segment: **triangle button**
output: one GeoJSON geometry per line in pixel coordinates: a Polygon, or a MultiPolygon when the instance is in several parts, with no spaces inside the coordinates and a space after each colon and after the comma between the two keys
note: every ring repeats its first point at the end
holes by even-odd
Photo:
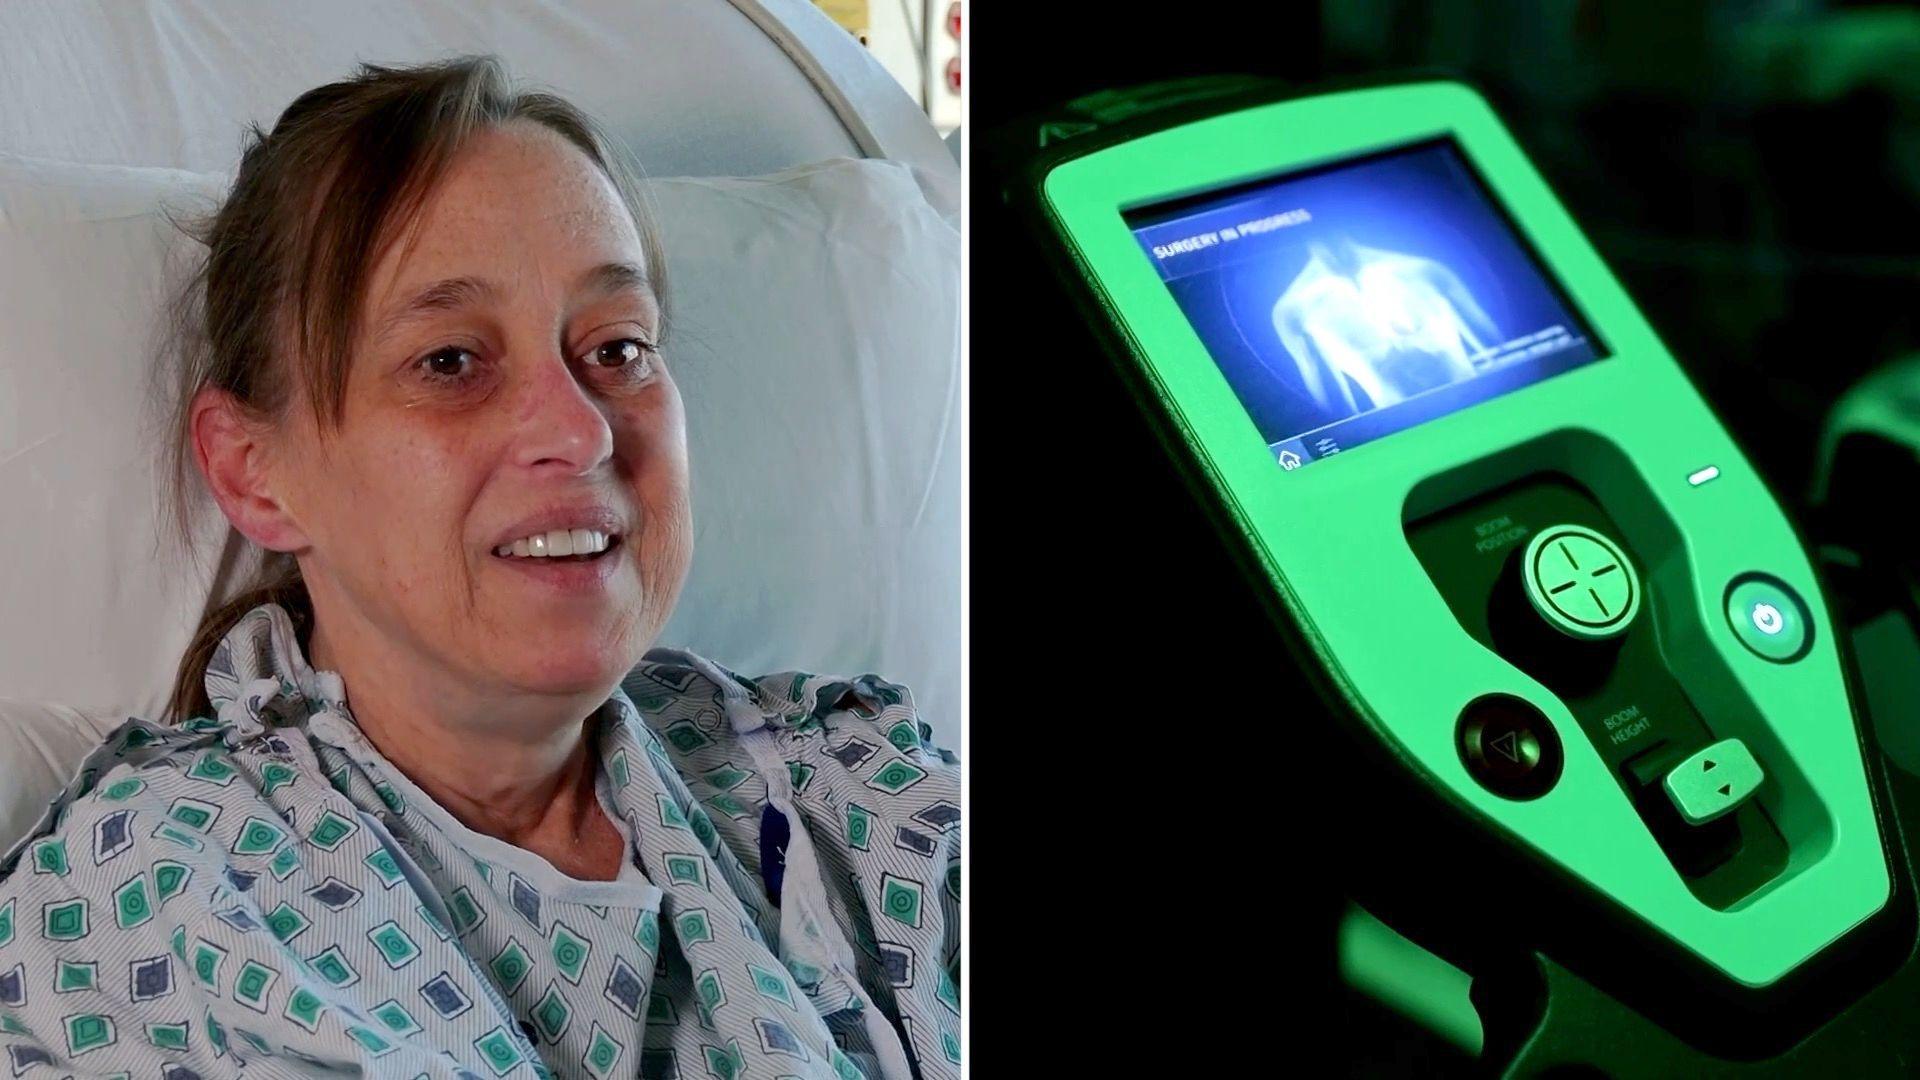
{"type": "Polygon", "coordinates": [[[1509,731],[1491,740],[1490,745],[1496,750],[1511,761],[1517,763],[1521,760],[1517,741],[1517,732],[1509,731]]]}

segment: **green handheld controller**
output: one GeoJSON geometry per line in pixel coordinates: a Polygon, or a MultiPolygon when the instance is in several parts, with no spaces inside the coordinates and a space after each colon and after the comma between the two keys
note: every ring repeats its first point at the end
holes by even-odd
{"type": "Polygon", "coordinates": [[[1022,201],[1176,454],[1284,612],[1298,643],[1367,737],[1499,843],[1550,868],[1739,991],[1761,992],[1813,961],[1888,906],[1894,887],[1839,642],[1810,559],[1780,506],[1492,109],[1466,86],[1437,80],[1195,110],[1115,136],[1070,138],[1041,156],[1010,196],[1022,201]]]}

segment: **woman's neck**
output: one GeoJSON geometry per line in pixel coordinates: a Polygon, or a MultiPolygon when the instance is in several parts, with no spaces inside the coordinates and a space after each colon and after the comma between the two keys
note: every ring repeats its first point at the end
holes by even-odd
{"type": "MultiPolygon", "coordinates": [[[[454,724],[443,717],[486,715],[477,711],[446,713],[449,695],[424,686],[413,672],[399,671],[389,650],[362,656],[345,643],[337,645],[316,627],[309,656],[313,668],[341,673],[355,723],[384,758],[468,828],[538,854],[568,876],[588,880],[612,880],[618,873],[626,842],[599,802],[597,787],[599,765],[590,715],[570,723],[454,724]]],[[[485,709],[481,703],[467,703],[468,709],[485,709]]]]}

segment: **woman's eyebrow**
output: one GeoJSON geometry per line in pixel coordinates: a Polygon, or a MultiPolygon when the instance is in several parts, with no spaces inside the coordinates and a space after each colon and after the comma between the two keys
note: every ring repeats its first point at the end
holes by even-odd
{"type": "MultiPolygon", "coordinates": [[[[405,325],[431,313],[458,310],[498,298],[502,290],[491,281],[472,277],[457,277],[436,282],[417,292],[403,303],[392,308],[380,324],[375,339],[383,340],[405,325]]],[[[639,267],[629,262],[609,262],[590,268],[576,280],[573,292],[599,296],[628,291],[651,295],[649,276],[639,267]]]]}
{"type": "Polygon", "coordinates": [[[625,291],[651,293],[651,286],[645,271],[632,263],[622,262],[609,262],[592,268],[583,274],[575,284],[575,292],[585,292],[602,295],[625,291]]]}

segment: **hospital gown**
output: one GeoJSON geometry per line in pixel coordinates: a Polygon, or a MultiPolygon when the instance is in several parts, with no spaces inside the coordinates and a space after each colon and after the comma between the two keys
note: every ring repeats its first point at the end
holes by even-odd
{"type": "Polygon", "coordinates": [[[283,609],[263,604],[239,620],[217,649],[206,678],[216,714],[172,729],[130,719],[91,755],[36,829],[0,865],[0,1074],[186,1080],[229,1076],[524,1077],[953,1077],[959,1075],[959,767],[954,756],[933,747],[905,689],[870,675],[851,680],[790,672],[748,681],[691,652],[656,648],[593,717],[601,800],[629,838],[632,861],[613,882],[571,880],[536,855],[467,829],[383,759],[352,723],[340,676],[308,667],[283,609]]]}

